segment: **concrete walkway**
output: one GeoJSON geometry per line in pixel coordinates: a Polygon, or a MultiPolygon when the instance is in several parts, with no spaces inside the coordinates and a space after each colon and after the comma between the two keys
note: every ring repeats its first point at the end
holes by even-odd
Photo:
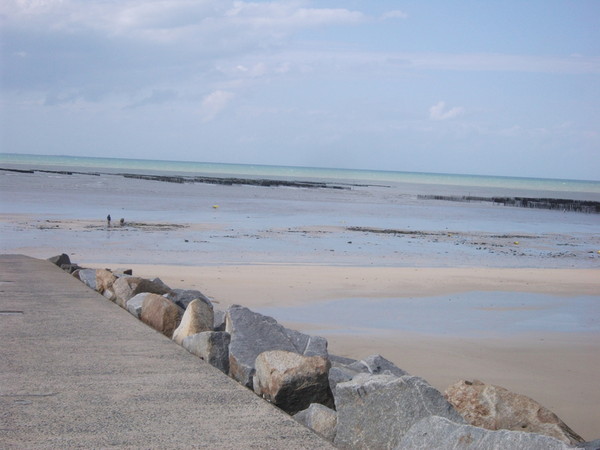
{"type": "Polygon", "coordinates": [[[103,448],[112,446],[134,448],[312,449],[333,447],[277,409],[149,327],[49,262],[18,255],[0,255],[0,448],[103,448]]]}

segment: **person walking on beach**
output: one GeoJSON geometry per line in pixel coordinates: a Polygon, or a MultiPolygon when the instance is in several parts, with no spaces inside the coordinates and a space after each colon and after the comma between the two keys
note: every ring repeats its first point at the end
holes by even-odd
{"type": "Polygon", "coordinates": [[[109,228],[111,224],[111,218],[110,213],[107,217],[107,224],[109,228]]]}

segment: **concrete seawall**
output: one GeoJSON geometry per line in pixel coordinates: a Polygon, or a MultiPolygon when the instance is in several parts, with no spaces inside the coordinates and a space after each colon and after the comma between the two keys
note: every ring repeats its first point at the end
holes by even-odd
{"type": "Polygon", "coordinates": [[[51,263],[19,255],[0,255],[0,448],[126,447],[131,448],[284,448],[289,449],[328,448],[332,446],[282,412],[161,334],[155,331],[51,263]]]}

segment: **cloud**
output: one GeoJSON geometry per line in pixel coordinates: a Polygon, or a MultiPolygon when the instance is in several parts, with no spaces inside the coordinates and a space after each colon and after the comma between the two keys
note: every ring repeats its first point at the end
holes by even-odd
{"type": "Polygon", "coordinates": [[[380,17],[385,20],[390,19],[404,19],[408,18],[408,14],[402,11],[398,10],[393,10],[385,13],[380,17]]]}
{"type": "Polygon", "coordinates": [[[446,120],[456,118],[464,113],[464,107],[454,107],[448,110],[445,110],[446,106],[444,101],[441,101],[434,105],[429,108],[429,115],[430,119],[435,120],[446,120]]]}
{"type": "Polygon", "coordinates": [[[230,102],[235,96],[232,92],[217,90],[206,96],[201,103],[201,116],[203,122],[208,122],[212,120],[227,107],[230,102]]]}

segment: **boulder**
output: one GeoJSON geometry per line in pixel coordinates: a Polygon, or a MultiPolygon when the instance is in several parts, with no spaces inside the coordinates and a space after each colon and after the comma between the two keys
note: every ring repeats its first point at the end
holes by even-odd
{"type": "Polygon", "coordinates": [[[364,449],[371,448],[395,448],[409,428],[423,418],[434,415],[438,415],[463,424],[464,420],[445,399],[442,394],[421,378],[407,375],[400,377],[388,374],[382,375],[359,374],[350,381],[337,384],[336,390],[335,403],[338,417],[336,437],[333,444],[342,448],[364,449]]]}
{"type": "Polygon", "coordinates": [[[289,330],[277,323],[275,319],[259,314],[239,305],[233,305],[228,310],[226,316],[226,331],[231,334],[231,341],[229,349],[230,367],[230,376],[249,388],[253,387],[254,364],[258,355],[266,351],[275,350],[283,350],[307,356],[321,356],[327,358],[327,342],[324,338],[308,336],[293,330],[289,330]]]}
{"type": "Polygon", "coordinates": [[[419,450],[426,449],[431,450],[460,449],[516,449],[539,450],[563,450],[574,449],[563,442],[547,436],[538,434],[504,430],[498,431],[493,431],[465,424],[459,424],[442,417],[432,416],[423,419],[410,428],[395,448],[399,450],[419,450]]]}
{"type": "Polygon", "coordinates": [[[213,308],[209,301],[208,303],[198,298],[190,302],[185,310],[183,316],[179,325],[173,334],[173,340],[181,345],[184,338],[204,331],[212,331],[213,329],[214,319],[213,308]]]}
{"type": "Polygon", "coordinates": [[[64,253],[60,254],[62,255],[58,255],[48,258],[47,260],[56,265],[60,267],[64,265],[71,265],[71,263],[70,259],[68,255],[64,253]]]}
{"type": "Polygon", "coordinates": [[[73,273],[77,278],[90,288],[94,290],[97,290],[96,269],[81,269],[73,273]]]}
{"type": "Polygon", "coordinates": [[[445,392],[445,396],[448,400],[466,420],[469,424],[491,430],[498,430],[502,429],[537,433],[546,435],[562,441],[568,444],[577,444],[585,440],[573,431],[559,418],[552,412],[529,397],[512,392],[502,387],[486,384],[478,380],[472,381],[461,380],[448,388],[445,392]]]}
{"type": "Polygon", "coordinates": [[[215,309],[214,312],[214,317],[213,330],[216,331],[225,331],[225,326],[226,328],[225,322],[226,314],[224,311],[215,309]]]}
{"type": "Polygon", "coordinates": [[[349,381],[355,376],[361,373],[374,374],[372,375],[385,374],[400,376],[408,375],[408,373],[394,365],[394,364],[380,355],[371,355],[364,359],[359,361],[348,359],[342,359],[337,357],[337,362],[332,362],[332,368],[329,373],[329,381],[330,387],[334,395],[336,386],[339,383],[349,381]],[[346,364],[345,360],[349,361],[346,364]]]}
{"type": "Polygon", "coordinates": [[[333,400],[328,381],[329,360],[321,356],[304,356],[294,352],[275,350],[261,353],[256,359],[255,366],[255,373],[253,377],[253,385],[255,393],[291,415],[309,407],[311,403],[320,403],[333,407],[333,400]]]}
{"type": "Polygon", "coordinates": [[[125,276],[117,279],[113,284],[113,288],[116,298],[116,303],[124,309],[127,301],[139,293],[146,292],[161,295],[165,294],[169,292],[169,288],[163,285],[144,278],[129,276],[125,276]]]}
{"type": "Polygon", "coordinates": [[[579,443],[575,446],[576,449],[593,450],[600,450],[600,439],[596,439],[596,440],[579,443]]]}
{"type": "Polygon", "coordinates": [[[174,289],[169,292],[165,294],[166,297],[185,310],[187,307],[193,300],[200,299],[207,304],[213,306],[209,299],[205,296],[198,290],[192,290],[174,289]]]}
{"type": "Polygon", "coordinates": [[[180,316],[180,308],[169,300],[157,294],[148,294],[143,302],[140,317],[142,321],[171,339],[174,330],[178,327],[180,316]]]}
{"type": "Polygon", "coordinates": [[[391,374],[400,377],[408,374],[407,372],[397,367],[395,364],[378,354],[371,355],[362,360],[354,362],[348,365],[348,368],[356,371],[375,375],[380,374],[391,374]]]}
{"type": "Polygon", "coordinates": [[[298,422],[313,430],[315,432],[324,438],[332,442],[335,438],[337,421],[337,413],[333,410],[321,404],[314,403],[309,406],[309,408],[299,412],[293,416],[298,422]]]}
{"type": "Polygon", "coordinates": [[[60,268],[67,272],[71,274],[77,270],[79,270],[83,268],[76,264],[62,264],[61,263],[60,268]]]}
{"type": "Polygon", "coordinates": [[[230,336],[228,332],[212,331],[208,331],[185,337],[182,342],[182,346],[191,353],[199,357],[226,374],[229,374],[229,352],[230,336]]]}
{"type": "Polygon", "coordinates": [[[127,301],[126,305],[126,309],[134,316],[139,319],[141,315],[142,306],[144,301],[147,296],[152,295],[157,295],[155,294],[145,293],[141,293],[136,295],[127,301]]]}
{"type": "Polygon", "coordinates": [[[114,294],[114,290],[112,289],[113,285],[117,278],[111,271],[104,269],[96,270],[96,290],[101,293],[103,293],[107,290],[110,290],[114,294]]]}

